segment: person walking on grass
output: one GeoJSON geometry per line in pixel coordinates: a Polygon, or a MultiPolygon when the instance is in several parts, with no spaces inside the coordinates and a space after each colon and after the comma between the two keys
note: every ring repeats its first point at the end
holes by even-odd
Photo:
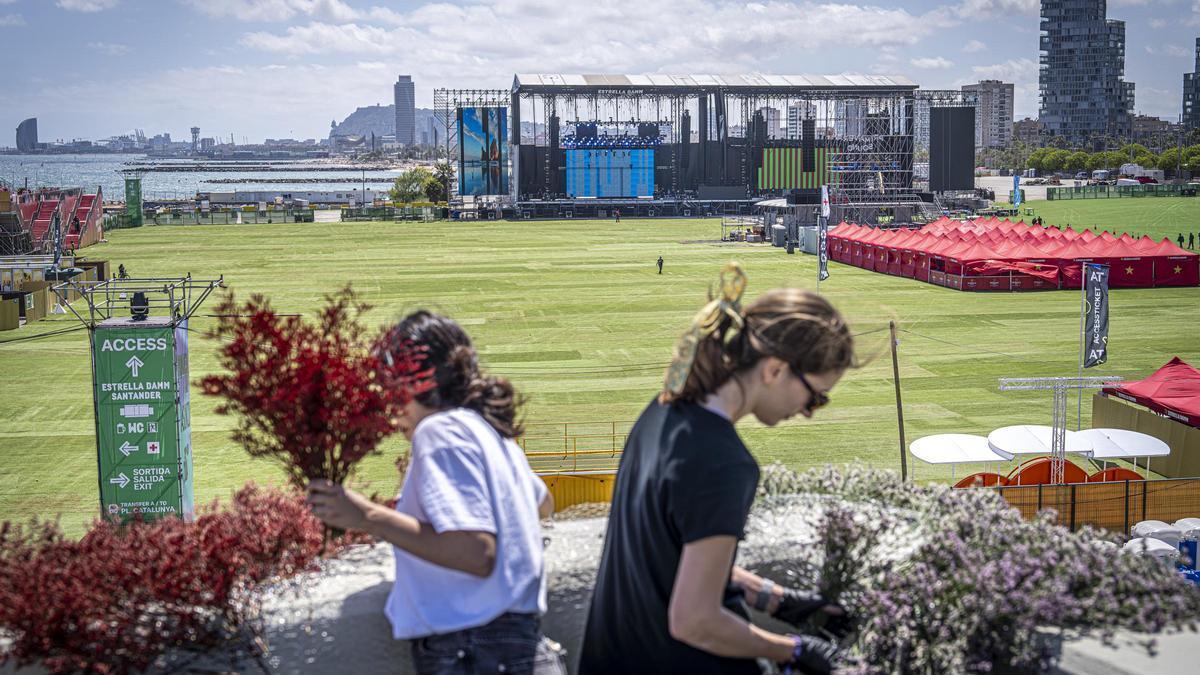
{"type": "Polygon", "coordinates": [[[1195,245],[1195,237],[1194,233],[1189,232],[1188,237],[1188,244],[1187,249],[1194,249],[1195,245]]]}
{"type": "Polygon", "coordinates": [[[658,272],[661,276],[664,263],[662,256],[660,255],[657,260],[656,265],[657,263],[658,272]]]}
{"type": "Polygon", "coordinates": [[[735,423],[750,415],[769,427],[798,414],[808,418],[829,402],[829,392],[854,362],[852,336],[843,318],[822,296],[798,289],[773,289],[744,308],[740,302],[747,280],[740,266],[731,262],[721,274],[720,295],[699,312],[679,343],[662,390],[641,414],[630,433],[620,461],[605,541],[584,637],[579,671],[581,675],[620,673],[756,673],[778,666],[798,672],[829,672],[836,652],[833,644],[811,635],[777,634],[752,625],[747,603],[794,626],[818,614],[847,628],[844,610],[813,594],[783,587],[733,565],[759,481],[759,466],[736,431],[735,423]]]}
{"type": "Polygon", "coordinates": [[[365,532],[394,545],[396,573],[385,611],[392,625],[394,638],[412,640],[413,665],[421,675],[485,673],[566,674],[561,648],[541,636],[540,617],[546,610],[546,586],[540,520],[551,515],[554,506],[545,484],[532,472],[522,449],[512,440],[523,431],[517,419],[518,395],[506,380],[485,375],[479,370],[476,353],[467,334],[452,319],[420,310],[403,319],[391,332],[392,350],[408,342],[423,351],[434,386],[405,407],[399,426],[412,445],[410,461],[394,511],[339,485],[320,480],[310,483],[308,501],[314,514],[329,526],[365,532]]]}
{"type": "Polygon", "coordinates": [[[1177,242],[1179,247],[1182,248],[1184,244],[1184,238],[1182,233],[1179,233],[1177,238],[1177,242]]]}

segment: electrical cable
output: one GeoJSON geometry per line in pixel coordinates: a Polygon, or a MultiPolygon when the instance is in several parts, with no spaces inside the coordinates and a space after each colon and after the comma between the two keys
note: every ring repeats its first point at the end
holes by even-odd
{"type": "Polygon", "coordinates": [[[22,336],[0,341],[0,345],[14,343],[37,340],[66,334],[82,330],[86,330],[87,327],[83,325],[79,325],[70,327],[33,335],[22,336]]]}

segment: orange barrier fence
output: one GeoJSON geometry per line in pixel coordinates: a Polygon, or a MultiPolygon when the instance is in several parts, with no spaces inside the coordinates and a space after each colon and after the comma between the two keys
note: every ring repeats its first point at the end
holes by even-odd
{"type": "Polygon", "coordinates": [[[1186,517],[1200,517],[1200,477],[1142,481],[1096,482],[1061,485],[1000,486],[980,489],[995,489],[1027,519],[1044,509],[1054,509],[1057,513],[1057,522],[1072,530],[1086,525],[1126,534],[1135,523],[1144,520],[1158,520],[1169,522],[1186,517]]]}

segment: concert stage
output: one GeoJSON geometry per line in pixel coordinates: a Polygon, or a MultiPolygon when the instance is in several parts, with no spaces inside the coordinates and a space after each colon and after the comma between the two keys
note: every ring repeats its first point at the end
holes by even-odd
{"type": "MultiPolygon", "coordinates": [[[[611,217],[615,208],[632,217],[726,215],[752,212],[752,205],[762,199],[790,196],[799,204],[813,203],[822,185],[829,187],[832,203],[845,205],[847,218],[859,222],[910,216],[918,210],[912,164],[917,145],[928,145],[931,135],[949,140],[957,155],[973,155],[973,99],[960,92],[919,91],[915,83],[900,76],[626,75],[516,74],[511,90],[436,90],[435,115],[446,125],[447,153],[458,165],[458,196],[451,210],[478,212],[471,198],[482,198],[488,205],[483,211],[530,218],[611,217]],[[951,109],[970,114],[928,114],[951,109]]],[[[942,163],[937,152],[930,157],[934,175],[971,179],[970,169],[942,163]]]]}

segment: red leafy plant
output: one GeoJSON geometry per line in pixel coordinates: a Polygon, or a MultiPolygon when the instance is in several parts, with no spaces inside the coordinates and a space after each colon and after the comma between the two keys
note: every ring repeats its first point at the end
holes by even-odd
{"type": "MultiPolygon", "coordinates": [[[[261,658],[263,652],[256,591],[262,583],[309,569],[323,550],[323,529],[298,492],[259,488],[251,484],[236,492],[229,507],[219,510],[214,505],[190,524],[175,518],[121,525],[99,520],[78,542],[65,538],[55,523],[36,522],[24,527],[5,522],[0,529],[0,635],[8,641],[0,654],[0,663],[14,662],[17,667],[38,663],[51,673],[122,673],[150,669],[186,670],[189,663],[216,650],[235,658],[261,658]]],[[[222,669],[236,670],[234,663],[222,669]]]]}
{"type": "Polygon", "coordinates": [[[277,313],[264,296],[254,294],[246,304],[238,305],[231,293],[223,300],[216,313],[221,317],[213,335],[227,342],[219,350],[219,363],[229,372],[202,378],[203,392],[225,399],[215,410],[220,414],[236,414],[240,418],[232,437],[252,456],[280,460],[294,486],[302,488],[312,479],[324,478],[339,484],[346,480],[356,463],[374,451],[384,438],[397,430],[399,413],[414,396],[432,386],[419,349],[386,331],[372,335],[362,322],[362,315],[369,309],[348,286],[327,299],[315,322],[277,313]]]}

